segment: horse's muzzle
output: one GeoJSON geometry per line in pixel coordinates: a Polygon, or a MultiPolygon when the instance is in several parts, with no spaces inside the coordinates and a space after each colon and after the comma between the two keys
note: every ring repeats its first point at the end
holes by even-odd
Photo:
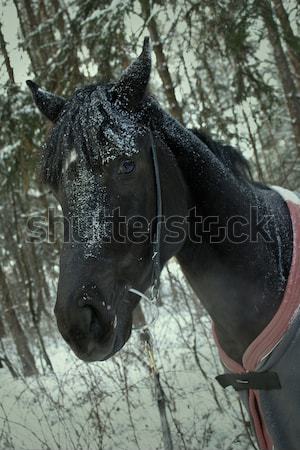
{"type": "Polygon", "coordinates": [[[66,301],[58,298],[54,310],[56,317],[59,330],[65,340],[79,358],[87,362],[98,361],[102,361],[107,359],[114,354],[116,350],[115,346],[117,334],[117,325],[118,321],[117,316],[110,305],[106,305],[105,301],[89,297],[84,293],[79,299],[66,301]]]}

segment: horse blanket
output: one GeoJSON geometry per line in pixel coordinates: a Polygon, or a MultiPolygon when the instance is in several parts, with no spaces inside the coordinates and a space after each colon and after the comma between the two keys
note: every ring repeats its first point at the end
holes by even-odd
{"type": "Polygon", "coordinates": [[[213,334],[218,347],[220,358],[227,372],[216,379],[224,377],[234,375],[236,384],[230,382],[224,384],[219,380],[223,387],[230,385],[235,387],[248,410],[260,450],[299,450],[300,446],[300,198],[292,192],[275,186],[273,188],[283,197],[288,206],[291,218],[293,230],[293,253],[290,271],[282,303],[272,320],[246,350],[243,356],[242,365],[233,360],[221,349],[213,326],[213,334]],[[256,381],[254,377],[261,378],[259,388],[255,388],[256,381]],[[266,383],[265,389],[263,378],[272,375],[266,383]],[[236,385],[241,384],[241,389],[236,385]],[[251,388],[246,388],[248,383],[251,388]]]}

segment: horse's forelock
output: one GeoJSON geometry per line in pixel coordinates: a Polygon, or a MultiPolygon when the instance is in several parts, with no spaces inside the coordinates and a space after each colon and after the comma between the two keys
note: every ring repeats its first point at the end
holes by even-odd
{"type": "Polygon", "coordinates": [[[144,128],[141,124],[142,120],[142,111],[130,113],[118,108],[112,101],[110,95],[111,85],[101,85],[97,84],[78,89],[67,102],[58,120],[51,130],[49,137],[43,149],[41,172],[43,181],[51,185],[56,185],[59,181],[63,172],[64,162],[71,150],[75,150],[78,155],[84,155],[87,165],[92,166],[105,164],[121,155],[130,156],[138,152],[135,142],[136,135],[144,132],[144,128]]]}

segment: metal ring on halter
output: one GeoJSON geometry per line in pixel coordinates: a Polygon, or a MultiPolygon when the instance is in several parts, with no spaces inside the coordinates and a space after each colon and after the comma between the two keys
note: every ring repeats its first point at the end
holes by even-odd
{"type": "Polygon", "coordinates": [[[136,289],[132,288],[131,289],[130,287],[129,292],[131,292],[139,296],[147,301],[147,302],[152,303],[151,298],[141,292],[136,289]]]}

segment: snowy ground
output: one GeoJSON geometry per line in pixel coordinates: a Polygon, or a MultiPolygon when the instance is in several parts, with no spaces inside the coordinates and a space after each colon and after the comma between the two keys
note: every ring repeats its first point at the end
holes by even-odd
{"type": "MultiPolygon", "coordinates": [[[[47,337],[47,348],[55,369],[55,375],[50,373],[36,377],[14,380],[6,369],[0,369],[0,448],[21,450],[60,449],[150,450],[163,449],[163,445],[159,413],[154,394],[153,383],[146,366],[147,358],[140,346],[139,331],[134,331],[130,341],[122,351],[110,361],[88,365],[76,359],[58,335],[47,337]]],[[[181,303],[177,305],[171,297],[168,285],[164,281],[163,302],[158,319],[151,328],[155,344],[155,356],[162,384],[168,400],[168,417],[175,450],[218,450],[245,450],[251,448],[240,413],[240,408],[234,391],[224,392],[213,378],[222,371],[211,338],[210,322],[207,317],[181,303]],[[201,368],[195,357],[195,342],[201,368]]],[[[146,307],[148,318],[152,312],[146,307]]]]}

